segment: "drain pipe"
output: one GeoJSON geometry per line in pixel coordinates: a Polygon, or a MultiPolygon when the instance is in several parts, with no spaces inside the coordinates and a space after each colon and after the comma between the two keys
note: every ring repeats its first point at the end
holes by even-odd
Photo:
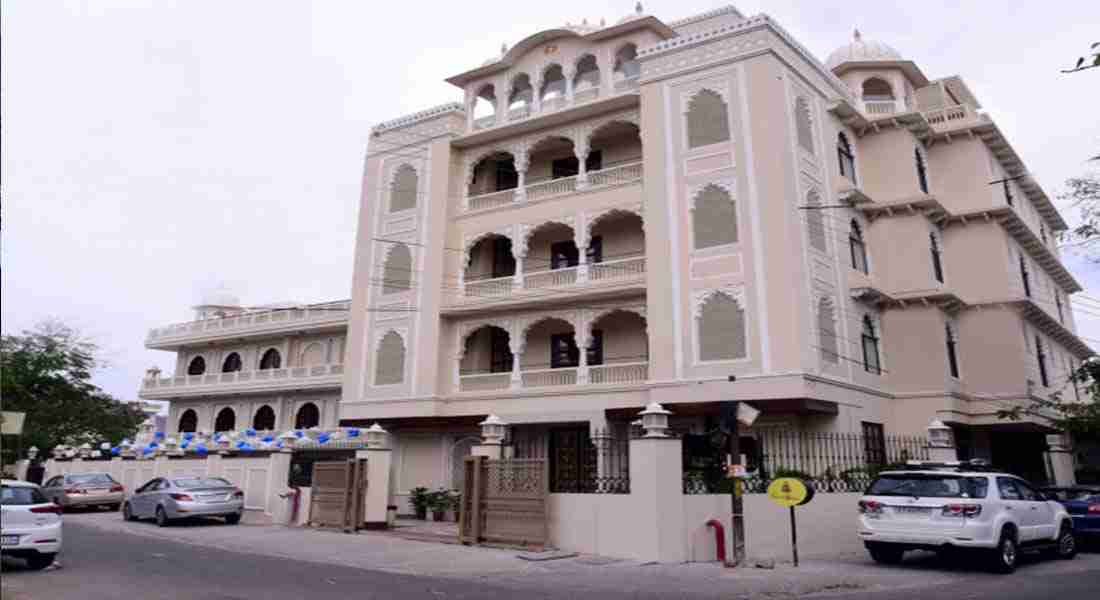
{"type": "Polygon", "coordinates": [[[717,560],[721,562],[726,566],[733,566],[727,561],[725,541],[724,526],[718,519],[711,519],[704,524],[708,527],[713,527],[715,531],[715,536],[717,560]]]}

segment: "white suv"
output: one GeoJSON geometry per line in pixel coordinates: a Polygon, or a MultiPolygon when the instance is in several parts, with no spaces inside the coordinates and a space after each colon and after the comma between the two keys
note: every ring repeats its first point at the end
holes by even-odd
{"type": "Polygon", "coordinates": [[[27,482],[3,479],[0,506],[2,514],[2,526],[0,530],[0,553],[24,559],[31,569],[42,569],[52,564],[56,555],[60,551],[62,542],[62,507],[47,500],[37,485],[27,482]]]}
{"type": "Polygon", "coordinates": [[[859,534],[875,562],[891,564],[900,562],[905,550],[920,549],[941,551],[959,548],[977,549],[985,553],[994,570],[1005,573],[1014,571],[1019,551],[1046,550],[1062,558],[1071,558],[1077,553],[1071,517],[1060,503],[1048,499],[1025,481],[1011,474],[980,470],[972,465],[954,463],[933,465],[925,463],[912,465],[913,470],[882,472],[870,485],[858,504],[860,515],[859,534]]]}

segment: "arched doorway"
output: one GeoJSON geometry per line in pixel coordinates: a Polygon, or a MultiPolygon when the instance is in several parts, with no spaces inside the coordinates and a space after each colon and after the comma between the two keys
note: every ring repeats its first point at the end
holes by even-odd
{"type": "Polygon", "coordinates": [[[253,429],[260,431],[270,431],[275,429],[275,424],[276,416],[274,411],[269,405],[265,405],[258,409],[254,416],[253,425],[253,429]]]}
{"type": "Polygon", "coordinates": [[[195,432],[197,429],[197,413],[192,409],[186,409],[179,418],[178,429],[179,432],[195,432]]]}
{"type": "Polygon", "coordinates": [[[218,412],[215,422],[215,432],[231,431],[235,429],[235,412],[230,408],[227,407],[218,412]]]}
{"type": "Polygon", "coordinates": [[[316,404],[308,402],[299,408],[295,421],[295,429],[306,429],[318,426],[320,421],[320,411],[316,404]]]}

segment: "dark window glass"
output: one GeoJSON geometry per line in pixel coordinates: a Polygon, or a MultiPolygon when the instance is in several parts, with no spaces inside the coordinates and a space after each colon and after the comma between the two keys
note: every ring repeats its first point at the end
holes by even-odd
{"type": "Polygon", "coordinates": [[[1023,498],[1016,485],[1016,481],[1012,478],[1006,477],[997,477],[997,485],[1001,498],[1005,500],[1022,500],[1023,498]]]}
{"type": "Polygon", "coordinates": [[[868,275],[869,271],[865,245],[860,226],[854,219],[850,224],[850,251],[852,268],[864,273],[868,275]]]}
{"type": "Polygon", "coordinates": [[[217,415],[215,423],[215,432],[220,432],[231,431],[235,429],[235,414],[233,410],[229,408],[223,408],[217,415]]]}
{"type": "Polygon", "coordinates": [[[985,477],[930,474],[888,473],[878,477],[868,488],[866,495],[882,496],[952,498],[968,498],[981,499],[987,496],[988,482],[985,477]]]}
{"type": "Polygon", "coordinates": [[[276,417],[274,411],[270,406],[264,405],[258,409],[254,417],[253,428],[259,431],[267,431],[274,430],[276,417]]]}
{"type": "Polygon", "coordinates": [[[590,264],[603,262],[602,236],[594,236],[590,239],[586,254],[586,261],[590,264]]]}
{"type": "Polygon", "coordinates": [[[574,156],[553,160],[551,164],[551,175],[552,179],[576,176],[579,172],[579,160],[574,156]]]}
{"type": "Polygon", "coordinates": [[[188,375],[200,375],[205,373],[205,362],[204,358],[200,356],[191,360],[188,367],[188,375]]]}
{"type": "Polygon", "coordinates": [[[186,409],[180,418],[178,430],[181,432],[195,432],[197,428],[197,415],[195,411],[191,409],[186,409]]]}
{"type": "Polygon", "coordinates": [[[870,465],[885,465],[886,461],[886,452],[884,430],[883,424],[868,422],[862,422],[862,428],[864,440],[865,460],[870,465]]]}
{"type": "Polygon", "coordinates": [[[48,503],[46,499],[37,487],[8,486],[4,485],[0,491],[0,505],[9,506],[22,506],[48,503]]]}
{"type": "Polygon", "coordinates": [[[957,378],[959,377],[959,372],[957,358],[957,343],[950,325],[945,326],[946,344],[946,349],[950,376],[957,378]]]}
{"type": "Polygon", "coordinates": [[[862,346],[863,354],[863,364],[865,371],[875,374],[881,374],[878,344],[878,338],[876,335],[873,323],[870,318],[865,316],[863,320],[862,346]]]}
{"type": "Polygon", "coordinates": [[[497,237],[492,240],[493,249],[492,278],[512,276],[515,274],[516,266],[516,262],[512,252],[512,243],[510,239],[505,237],[497,237]]]}
{"type": "Polygon", "coordinates": [[[490,373],[508,372],[512,370],[513,364],[513,357],[509,343],[509,336],[507,332],[502,329],[496,328],[490,329],[490,373]]]}
{"type": "Polygon", "coordinates": [[[925,193],[929,193],[929,188],[927,176],[927,171],[924,158],[919,149],[915,149],[914,154],[917,173],[920,190],[925,193]]]}
{"type": "Polygon", "coordinates": [[[1049,382],[1046,365],[1046,356],[1044,352],[1042,343],[1040,338],[1037,335],[1035,339],[1036,347],[1036,353],[1041,383],[1045,387],[1049,386],[1049,382]]]}
{"type": "Polygon", "coordinates": [[[591,150],[586,159],[585,165],[588,172],[601,170],[603,168],[602,151],[598,150],[591,150]]]}
{"type": "Polygon", "coordinates": [[[586,351],[587,358],[586,358],[588,366],[602,365],[604,362],[603,334],[602,330],[597,329],[592,331],[588,347],[586,351]]]}
{"type": "Polygon", "coordinates": [[[932,262],[935,280],[943,284],[944,280],[940,252],[935,234],[930,234],[930,245],[932,262]]]}
{"type": "Polygon", "coordinates": [[[563,268],[574,267],[579,264],[579,252],[574,242],[571,240],[568,241],[558,242],[551,245],[551,269],[555,270],[563,268]]]}
{"type": "Polygon", "coordinates": [[[1028,501],[1043,501],[1043,497],[1029,484],[1023,480],[1015,479],[1014,483],[1023,500],[1028,501]]]}
{"type": "Polygon", "coordinates": [[[1011,206],[1014,204],[1014,197],[1012,193],[1009,180],[1007,178],[1002,181],[1005,199],[1007,204],[1011,206]]]}
{"type": "Polygon", "coordinates": [[[856,177],[854,155],[847,137],[843,132],[838,134],[837,150],[839,170],[841,175],[846,177],[854,183],[858,183],[856,177]]]}
{"type": "Polygon", "coordinates": [[[320,417],[320,412],[316,404],[309,402],[300,407],[297,413],[295,423],[295,429],[307,429],[319,425],[320,417]]]}
{"type": "Polygon", "coordinates": [[[495,160],[496,180],[495,191],[500,191],[517,188],[518,184],[518,173],[515,167],[514,158],[495,160]]]}
{"type": "Polygon", "coordinates": [[[225,479],[214,477],[216,478],[196,478],[176,479],[173,482],[176,487],[190,489],[212,487],[230,487],[233,485],[225,479]]]}
{"type": "Polygon", "coordinates": [[[551,368],[560,368],[575,367],[579,365],[579,350],[573,333],[557,334],[552,335],[550,340],[551,368]]]}
{"type": "Polygon", "coordinates": [[[90,484],[109,484],[116,483],[110,475],[105,473],[96,473],[94,474],[74,474],[68,476],[68,481],[73,484],[87,485],[90,484]]]}
{"type": "Polygon", "coordinates": [[[231,352],[224,360],[222,370],[224,372],[234,372],[242,370],[242,362],[239,354],[235,352],[231,352]]]}
{"type": "Polygon", "coordinates": [[[281,365],[281,354],[275,349],[273,348],[268,350],[263,354],[260,365],[260,370],[273,369],[278,369],[281,365]]]}

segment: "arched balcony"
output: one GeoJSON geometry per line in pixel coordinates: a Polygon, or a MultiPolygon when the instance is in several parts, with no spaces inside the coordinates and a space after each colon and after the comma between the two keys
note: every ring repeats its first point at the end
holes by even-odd
{"type": "Polygon", "coordinates": [[[470,112],[473,116],[473,130],[484,129],[496,125],[497,99],[494,86],[491,84],[487,84],[481,87],[473,99],[470,112]]]}
{"type": "Polygon", "coordinates": [[[495,234],[490,234],[478,240],[470,247],[463,271],[464,291],[465,295],[475,297],[484,297],[505,296],[511,293],[517,269],[517,264],[513,252],[512,240],[506,236],[495,234]]]}
{"type": "Polygon", "coordinates": [[[573,79],[572,102],[578,104],[594,100],[600,96],[600,72],[598,63],[595,56],[591,54],[584,54],[577,62],[573,79]]]}
{"type": "Polygon", "coordinates": [[[592,187],[628,183],[642,179],[642,144],[639,127],[635,122],[612,120],[596,128],[588,138],[584,177],[579,177],[582,181],[582,187],[592,187]]]}
{"type": "Polygon", "coordinates": [[[866,113],[872,115],[891,114],[897,111],[896,97],[890,83],[880,77],[871,77],[862,83],[862,98],[866,113]]]}
{"type": "Polygon", "coordinates": [[[519,184],[519,173],[516,168],[515,156],[506,151],[494,151],[476,162],[468,174],[467,191],[467,210],[480,210],[509,205],[514,202],[519,184]]]}
{"type": "Polygon", "coordinates": [[[521,245],[519,255],[519,261],[525,270],[523,277],[523,288],[529,290],[550,288],[570,285],[578,282],[578,267],[581,263],[581,257],[576,240],[576,235],[572,226],[558,222],[547,222],[531,231],[521,245]]]}
{"type": "Polygon", "coordinates": [[[521,385],[525,388],[566,385],[572,385],[578,382],[578,369],[581,362],[579,349],[576,338],[576,328],[572,322],[561,318],[547,317],[532,324],[523,331],[524,347],[518,358],[521,385]]]}
{"type": "Polygon", "coordinates": [[[588,280],[597,282],[644,276],[646,271],[645,242],[643,218],[638,214],[621,210],[612,210],[597,217],[590,223],[586,249],[584,253],[587,265],[588,280]]]}
{"type": "Polygon", "coordinates": [[[509,389],[511,385],[512,373],[515,367],[510,335],[507,329],[496,325],[484,325],[470,332],[462,342],[462,351],[459,357],[459,391],[480,391],[509,389]]]}
{"type": "Polygon", "coordinates": [[[542,84],[540,88],[540,104],[541,111],[547,112],[559,109],[565,106],[567,102],[567,81],[561,65],[553,64],[545,69],[542,76],[542,84]]]}
{"type": "Polygon", "coordinates": [[[572,192],[577,189],[578,175],[582,172],[573,139],[561,136],[551,136],[540,140],[529,149],[525,168],[521,170],[520,181],[525,187],[523,198],[529,202],[548,196],[572,192]]]}
{"type": "Polygon", "coordinates": [[[528,75],[524,73],[515,77],[509,96],[508,115],[508,121],[523,119],[531,115],[534,95],[533,89],[528,75]]]}
{"type": "Polygon", "coordinates": [[[614,91],[618,93],[637,89],[640,75],[640,64],[637,58],[637,48],[633,43],[627,43],[616,52],[613,73],[614,91]]]}
{"type": "Polygon", "coordinates": [[[645,381],[648,377],[648,345],[647,326],[645,317],[638,313],[630,310],[615,309],[601,315],[592,321],[587,353],[588,378],[591,384],[622,383],[645,381]]]}

